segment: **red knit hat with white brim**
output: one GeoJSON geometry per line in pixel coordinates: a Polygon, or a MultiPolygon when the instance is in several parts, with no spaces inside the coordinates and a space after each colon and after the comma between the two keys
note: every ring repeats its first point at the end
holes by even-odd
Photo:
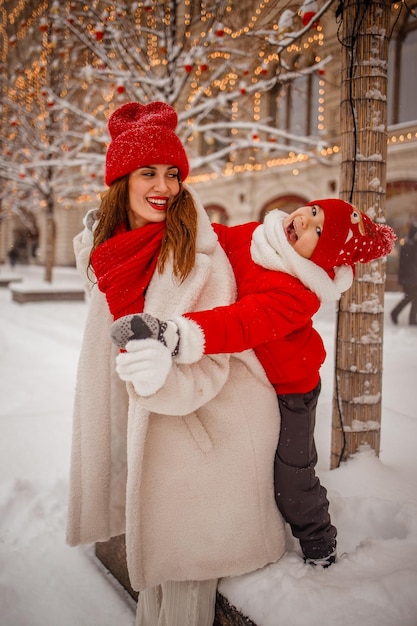
{"type": "Polygon", "coordinates": [[[394,231],[388,225],[375,223],[364,213],[360,211],[348,202],[338,199],[322,199],[307,203],[307,206],[319,205],[324,211],[324,222],[322,231],[316,247],[310,260],[327,271],[331,271],[336,267],[347,265],[353,268],[356,262],[366,263],[387,255],[392,251],[396,238],[394,231]]]}

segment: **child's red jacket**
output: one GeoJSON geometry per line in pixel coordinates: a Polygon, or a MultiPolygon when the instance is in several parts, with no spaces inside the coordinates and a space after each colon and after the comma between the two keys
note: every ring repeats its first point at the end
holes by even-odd
{"type": "Polygon", "coordinates": [[[258,221],[231,227],[215,224],[214,228],[233,268],[237,284],[237,301],[232,305],[217,308],[207,311],[188,313],[184,316],[199,324],[205,334],[205,354],[238,352],[253,348],[277,394],[310,392],[319,382],[319,370],[325,359],[326,354],[321,337],[313,327],[312,318],[320,306],[320,298],[297,278],[284,272],[264,268],[254,262],[251,255],[251,241],[254,230],[259,226],[258,221]]]}

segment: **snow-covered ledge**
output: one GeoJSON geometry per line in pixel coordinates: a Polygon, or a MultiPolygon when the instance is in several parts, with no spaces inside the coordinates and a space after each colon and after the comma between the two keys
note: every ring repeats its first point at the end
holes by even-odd
{"type": "Polygon", "coordinates": [[[19,265],[12,271],[6,271],[3,268],[0,273],[0,279],[5,279],[5,284],[9,289],[13,300],[19,303],[46,301],[73,301],[77,300],[82,301],[85,299],[85,294],[84,285],[75,267],[54,267],[53,280],[49,282],[43,279],[45,269],[41,266],[31,265],[19,265]]]}
{"type": "Polygon", "coordinates": [[[23,303],[41,301],[77,301],[84,300],[85,296],[85,291],[80,285],[58,285],[51,283],[44,282],[36,284],[23,282],[17,284],[13,283],[9,286],[13,300],[19,303],[23,303]]]}
{"type": "Polygon", "coordinates": [[[1,274],[0,277],[0,287],[8,287],[11,283],[15,282],[19,282],[23,279],[21,277],[12,275],[1,274]]]}

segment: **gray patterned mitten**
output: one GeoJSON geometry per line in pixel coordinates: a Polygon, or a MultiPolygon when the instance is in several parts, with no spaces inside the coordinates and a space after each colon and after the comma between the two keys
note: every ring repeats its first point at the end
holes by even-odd
{"type": "Polygon", "coordinates": [[[110,328],[110,335],[113,343],[121,349],[125,349],[126,344],[130,341],[151,338],[156,339],[170,350],[172,358],[178,355],[180,338],[178,326],[172,321],[162,321],[155,317],[147,313],[140,314],[133,314],[124,316],[115,321],[110,328]]]}

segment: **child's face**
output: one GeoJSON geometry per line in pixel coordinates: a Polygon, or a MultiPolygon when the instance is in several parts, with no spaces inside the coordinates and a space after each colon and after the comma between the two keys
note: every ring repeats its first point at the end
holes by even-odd
{"type": "Polygon", "coordinates": [[[311,206],[304,206],[299,208],[285,218],[283,225],[288,241],[300,256],[310,259],[318,242],[320,236],[323,229],[324,221],[324,212],[318,204],[311,206]]]}

